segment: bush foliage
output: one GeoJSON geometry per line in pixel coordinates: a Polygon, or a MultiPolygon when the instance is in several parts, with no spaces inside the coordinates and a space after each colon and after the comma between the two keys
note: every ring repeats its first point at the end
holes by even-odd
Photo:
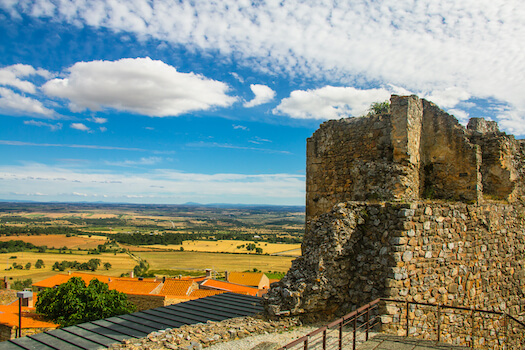
{"type": "Polygon", "coordinates": [[[108,285],[95,279],[91,280],[87,286],[81,278],[73,277],[67,282],[53,289],[47,289],[39,293],[36,305],[36,311],[41,314],[47,319],[59,324],[63,327],[129,313],[135,311],[135,306],[128,301],[126,294],[113,290],[109,290],[108,285]]]}

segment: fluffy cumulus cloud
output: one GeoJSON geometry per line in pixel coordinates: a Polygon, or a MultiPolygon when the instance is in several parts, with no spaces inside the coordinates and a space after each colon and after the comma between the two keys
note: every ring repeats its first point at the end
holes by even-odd
{"type": "Polygon", "coordinates": [[[46,78],[52,77],[51,73],[45,70],[41,69],[36,69],[30,65],[20,64],[16,64],[14,65],[8,66],[0,69],[0,85],[8,86],[13,87],[23,92],[34,94],[37,91],[35,86],[32,82],[25,80],[20,79],[22,78],[37,75],[46,78]]]}
{"type": "Polygon", "coordinates": [[[39,117],[52,118],[55,113],[54,111],[45,107],[42,102],[36,99],[19,94],[12,90],[0,86],[0,113],[4,114],[19,115],[27,115],[27,114],[39,117]]]}
{"type": "Polygon", "coordinates": [[[450,87],[443,90],[438,90],[434,91],[428,95],[423,97],[430,101],[434,102],[439,106],[443,108],[451,108],[455,106],[462,101],[468,100],[471,96],[468,92],[463,89],[456,87],[450,87]]]}
{"type": "Polygon", "coordinates": [[[283,99],[279,105],[274,109],[274,113],[287,115],[293,118],[302,119],[336,119],[351,116],[358,116],[366,114],[371,103],[384,101],[389,99],[391,94],[387,89],[377,89],[361,90],[350,87],[340,87],[326,86],[322,88],[314,90],[297,90],[292,92],[288,98],[283,99]]]}
{"type": "Polygon", "coordinates": [[[7,199],[30,199],[39,193],[39,200],[83,200],[74,197],[86,197],[93,200],[122,201],[132,201],[142,203],[182,203],[190,201],[245,203],[246,201],[273,204],[290,204],[291,201],[299,205],[304,202],[304,175],[282,174],[264,174],[252,175],[229,173],[207,174],[181,172],[170,170],[153,170],[147,173],[122,173],[116,174],[90,169],[71,169],[63,167],[54,167],[36,163],[32,163],[19,166],[0,166],[0,197],[7,199]],[[47,189],[42,194],[42,188],[47,189]]]}
{"type": "Polygon", "coordinates": [[[26,79],[32,76],[38,76],[47,79],[52,77],[51,73],[42,69],[36,69],[30,65],[20,64],[0,68],[0,113],[14,115],[30,115],[47,118],[53,117],[55,113],[50,109],[46,108],[42,102],[35,98],[26,96],[26,94],[33,95],[37,93],[37,86],[32,82],[26,79]]]}
{"type": "Polygon", "coordinates": [[[266,71],[307,74],[316,77],[321,76],[360,83],[392,83],[414,91],[429,91],[457,85],[476,97],[493,97],[519,107],[525,107],[525,80],[525,64],[522,41],[525,36],[525,4],[522,0],[488,1],[385,0],[381,1],[356,0],[337,2],[323,0],[250,2],[233,0],[216,1],[126,0],[108,0],[71,2],[48,0],[2,1],[2,6],[14,16],[23,13],[79,25],[108,28],[113,31],[134,33],[140,38],[152,37],[167,42],[184,45],[192,49],[210,50],[225,55],[234,55],[239,61],[266,71]]]}
{"type": "Polygon", "coordinates": [[[81,111],[87,109],[94,111],[109,108],[155,117],[175,116],[192,111],[206,110],[215,107],[227,107],[237,99],[227,94],[229,87],[224,83],[206,78],[198,74],[178,72],[175,68],[160,61],[153,60],[149,58],[138,58],[136,59],[123,59],[116,61],[103,61],[79,62],[70,67],[66,78],[49,80],[42,88],[44,92],[50,96],[68,99],[70,103],[70,108],[74,111],[81,111]]]}
{"type": "Polygon", "coordinates": [[[250,87],[255,96],[253,99],[244,103],[244,107],[252,107],[270,102],[276,96],[276,92],[269,87],[265,85],[257,84],[251,84],[250,87]]]}

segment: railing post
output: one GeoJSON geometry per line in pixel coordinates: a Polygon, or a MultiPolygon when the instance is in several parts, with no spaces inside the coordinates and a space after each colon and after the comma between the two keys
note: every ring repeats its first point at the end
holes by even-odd
{"type": "Polygon", "coordinates": [[[339,350],[342,350],[343,331],[343,327],[344,319],[342,319],[340,324],[339,325],[339,350]]]}
{"type": "Polygon", "coordinates": [[[406,314],[406,337],[410,336],[409,335],[409,308],[410,302],[407,301],[406,304],[406,311],[407,309],[406,314]]]}
{"type": "Polygon", "coordinates": [[[471,308],[471,348],[474,348],[474,310],[475,309],[471,308]]]}
{"type": "Polygon", "coordinates": [[[369,330],[370,314],[370,305],[367,309],[366,320],[366,332],[365,341],[368,341],[369,335],[369,330]]]}
{"type": "MultiPolygon", "coordinates": [[[[507,345],[508,341],[508,335],[507,331],[508,323],[508,315],[509,314],[505,313],[504,322],[504,339],[505,345],[507,345]]],[[[505,348],[509,348],[506,346],[505,346],[505,348]]]]}
{"type": "Polygon", "coordinates": [[[308,350],[308,338],[306,338],[304,344],[304,350],[308,350]]]}
{"type": "Polygon", "coordinates": [[[354,315],[353,330],[353,350],[357,349],[356,348],[356,341],[357,323],[357,318],[358,314],[356,313],[355,317],[354,315]]]}
{"type": "Polygon", "coordinates": [[[323,350],[326,350],[326,339],[327,341],[326,328],[323,332],[323,350]]]}
{"type": "Polygon", "coordinates": [[[441,309],[440,311],[441,306],[439,303],[437,306],[437,338],[437,342],[440,342],[440,327],[441,319],[440,320],[441,309]]]}

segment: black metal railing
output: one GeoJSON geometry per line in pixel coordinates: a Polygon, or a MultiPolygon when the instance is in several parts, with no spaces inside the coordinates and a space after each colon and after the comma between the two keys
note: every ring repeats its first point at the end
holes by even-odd
{"type": "Polygon", "coordinates": [[[459,345],[481,348],[504,348],[504,344],[510,345],[514,343],[519,344],[525,339],[525,323],[515,317],[504,312],[480,309],[472,307],[457,306],[392,299],[380,299],[386,303],[391,303],[403,305],[399,313],[399,328],[404,329],[405,337],[410,335],[420,337],[424,334],[420,331],[425,331],[427,336],[434,335],[431,339],[437,342],[449,342],[449,339],[444,339],[443,333],[446,329],[449,338],[453,336],[459,345]],[[416,307],[428,307],[427,312],[422,313],[426,315],[436,315],[434,325],[430,322],[423,322],[417,323],[418,318],[415,314],[416,307]]]}
{"type": "Polygon", "coordinates": [[[281,349],[298,349],[302,347],[304,350],[311,349],[321,349],[325,350],[332,349],[340,349],[352,347],[355,350],[357,345],[358,331],[364,341],[368,340],[370,330],[379,324],[379,317],[378,312],[380,299],[377,299],[372,302],[363,306],[356,310],[326,325],[282,347],[281,349]]]}
{"type": "Polygon", "coordinates": [[[387,331],[420,337],[438,342],[444,341],[449,342],[452,334],[454,334],[455,342],[474,348],[477,339],[476,347],[487,347],[495,349],[513,348],[514,344],[520,344],[525,341],[525,323],[515,317],[503,312],[456,306],[391,299],[379,298],[344,316],[284,346],[279,350],[290,349],[320,349],[324,350],[335,349],[356,349],[357,342],[368,340],[370,331],[380,324],[380,318],[381,314],[391,317],[396,317],[397,322],[392,322],[384,328],[391,327],[387,331]],[[394,315],[380,311],[380,306],[385,308],[387,303],[403,305],[394,315]],[[416,307],[426,307],[430,309],[420,313],[426,317],[418,323],[418,317],[415,313],[416,307]],[[447,338],[442,334],[445,329],[448,333],[447,338]],[[492,338],[492,342],[487,339],[492,338]]]}

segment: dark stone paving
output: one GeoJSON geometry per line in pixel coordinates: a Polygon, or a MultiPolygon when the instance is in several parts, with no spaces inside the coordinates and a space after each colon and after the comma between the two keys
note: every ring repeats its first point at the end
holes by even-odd
{"type": "Polygon", "coordinates": [[[379,334],[357,347],[358,350],[447,350],[452,349],[456,350],[471,349],[468,347],[454,346],[454,345],[442,343],[437,343],[434,341],[422,340],[414,338],[394,336],[393,335],[379,334]]]}

